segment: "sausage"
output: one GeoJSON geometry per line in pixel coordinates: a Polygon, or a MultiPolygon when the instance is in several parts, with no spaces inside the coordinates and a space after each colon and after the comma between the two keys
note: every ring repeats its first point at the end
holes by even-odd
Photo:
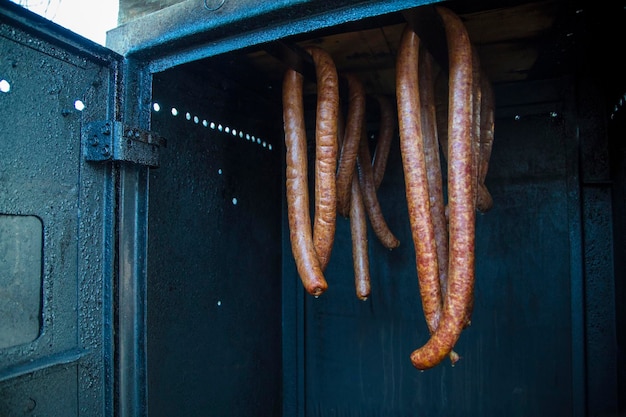
{"type": "MultiPolygon", "coordinates": [[[[424,48],[420,48],[420,58],[418,68],[422,122],[422,128],[424,139],[424,151],[427,169],[427,174],[431,214],[435,234],[441,298],[446,298],[448,274],[448,226],[444,200],[442,174],[437,125],[437,112],[436,108],[434,64],[432,55],[424,48]]],[[[461,358],[457,353],[451,350],[449,357],[453,365],[461,358]]],[[[468,313],[471,314],[471,307],[468,313]]]]}
{"type": "Polygon", "coordinates": [[[460,18],[446,7],[436,6],[436,10],[442,19],[447,39],[449,63],[448,169],[449,252],[448,282],[447,292],[439,325],[426,343],[411,353],[410,358],[415,367],[422,370],[434,367],[450,354],[460,335],[465,323],[466,311],[473,295],[474,279],[474,252],[475,210],[472,171],[471,114],[472,98],[472,55],[471,46],[467,32],[460,18]]]}
{"type": "Polygon", "coordinates": [[[367,137],[365,133],[365,129],[363,129],[359,143],[357,162],[357,166],[359,182],[367,214],[374,233],[386,249],[394,249],[398,247],[400,243],[396,236],[391,232],[382,212],[376,192],[372,170],[371,159],[367,137]]]}
{"type": "Polygon", "coordinates": [[[471,135],[472,151],[473,155],[472,162],[472,168],[474,184],[473,188],[474,194],[474,202],[476,202],[478,197],[478,165],[480,149],[481,109],[481,97],[482,93],[481,82],[481,76],[480,61],[476,49],[472,46],[472,98],[471,135]]]}
{"type": "Polygon", "coordinates": [[[424,145],[424,151],[431,219],[434,231],[439,281],[441,296],[439,302],[440,306],[446,293],[448,269],[448,228],[445,210],[441,164],[436,123],[436,115],[433,61],[432,55],[422,46],[419,53],[418,74],[420,98],[422,130],[424,145]]]}
{"type": "Polygon", "coordinates": [[[396,128],[397,118],[394,112],[393,103],[390,98],[382,95],[375,95],[374,97],[379,105],[380,117],[380,125],[376,142],[376,147],[374,152],[372,164],[375,188],[378,189],[382,181],[386,167],[392,139],[396,128]]]}
{"type": "Polygon", "coordinates": [[[337,155],[338,151],[337,138],[337,129],[339,106],[338,77],[335,65],[331,56],[320,47],[310,46],[304,49],[312,56],[316,71],[317,85],[317,103],[315,136],[316,140],[315,187],[315,210],[313,224],[313,243],[323,271],[328,264],[332,249],[336,227],[336,208],[337,202],[336,181],[337,155]]]}
{"type": "Polygon", "coordinates": [[[348,114],[346,118],[345,131],[341,148],[336,176],[337,192],[337,211],[343,216],[348,217],[350,209],[350,198],[352,179],[355,169],[359,143],[361,136],[361,132],[365,118],[365,90],[360,80],[354,74],[344,74],[348,85],[348,114]]]}
{"type": "Polygon", "coordinates": [[[302,99],[303,79],[302,75],[290,69],[285,72],[282,88],[283,112],[283,119],[285,135],[286,157],[286,193],[291,247],[298,273],[305,289],[310,295],[319,296],[327,289],[327,283],[313,243],[310,214],[307,169],[306,131],[304,124],[304,112],[302,99]]]}
{"type": "Polygon", "coordinates": [[[449,93],[448,84],[448,77],[444,72],[440,71],[436,78],[435,83],[436,115],[436,120],[437,132],[440,148],[442,152],[443,160],[447,162],[448,140],[448,97],[449,93]]]}
{"type": "Polygon", "coordinates": [[[482,93],[481,98],[481,118],[480,141],[480,149],[478,167],[478,187],[479,189],[476,204],[478,212],[484,213],[491,209],[493,205],[493,200],[485,184],[485,179],[487,174],[492,148],[494,136],[494,93],[490,82],[485,74],[481,75],[481,87],[482,93]]]}
{"type": "Polygon", "coordinates": [[[352,251],[354,271],[356,296],[361,300],[365,300],[369,297],[371,289],[370,278],[368,249],[367,230],[367,222],[365,209],[357,176],[353,175],[351,187],[350,220],[350,225],[352,240],[352,251]]]}
{"type": "Polygon", "coordinates": [[[434,229],[431,217],[426,164],[424,152],[424,142],[421,123],[420,100],[420,92],[418,86],[418,55],[420,40],[408,24],[404,30],[398,52],[396,71],[396,86],[401,155],[405,182],[405,190],[412,238],[415,248],[417,273],[424,314],[430,333],[434,333],[438,327],[442,301],[439,280],[439,272],[434,229]]]}

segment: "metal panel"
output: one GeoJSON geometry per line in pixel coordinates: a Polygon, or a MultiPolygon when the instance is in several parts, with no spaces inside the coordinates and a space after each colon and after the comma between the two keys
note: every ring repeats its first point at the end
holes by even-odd
{"type": "Polygon", "coordinates": [[[274,123],[281,116],[276,105],[242,90],[228,78],[196,77],[198,68],[206,69],[212,64],[206,61],[191,68],[177,68],[154,76],[154,99],[160,106],[160,112],[153,112],[153,128],[167,138],[167,147],[161,150],[161,166],[150,172],[147,293],[148,404],[150,416],[231,416],[280,415],[282,406],[281,321],[281,126],[274,123]]]}
{"type": "MultiPolygon", "coordinates": [[[[0,215],[4,218],[38,219],[40,230],[28,226],[24,233],[2,234],[1,247],[14,244],[39,246],[19,253],[25,260],[5,259],[16,265],[28,265],[41,274],[31,279],[31,286],[17,290],[13,280],[15,271],[4,270],[0,282],[0,292],[28,292],[12,300],[18,303],[36,301],[37,332],[0,349],[0,415],[94,416],[111,415],[113,402],[110,288],[112,284],[112,187],[110,166],[88,164],[82,158],[80,134],[82,124],[95,119],[107,119],[114,92],[118,56],[10,3],[2,2],[0,9],[0,77],[4,86],[0,95],[0,215]],[[75,104],[78,99],[85,106],[82,111],[75,104]]],[[[0,304],[8,300],[2,295],[0,304]]]]}
{"type": "Polygon", "coordinates": [[[313,31],[399,11],[433,2],[425,0],[367,0],[363,1],[343,0],[330,3],[323,0],[289,0],[277,2],[261,2],[257,0],[227,1],[218,10],[209,10],[201,1],[187,0],[148,15],[108,32],[107,46],[124,55],[147,61],[154,72],[164,70],[180,64],[233,51],[249,48],[294,35],[308,33],[313,31]]]}

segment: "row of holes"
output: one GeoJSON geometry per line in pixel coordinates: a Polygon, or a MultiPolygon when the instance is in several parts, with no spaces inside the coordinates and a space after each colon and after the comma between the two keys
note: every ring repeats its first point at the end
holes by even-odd
{"type": "MultiPolygon", "coordinates": [[[[206,127],[216,128],[220,131],[224,131],[227,133],[231,132],[235,136],[237,135],[237,131],[228,127],[223,127],[221,124],[216,126],[212,123],[208,124],[209,123],[203,120],[203,125],[206,127]]],[[[247,140],[251,140],[271,150],[272,148],[271,144],[268,144],[260,139],[246,134],[245,135],[240,130],[239,135],[241,138],[246,137],[247,140]]],[[[0,79],[0,93],[8,93],[11,89],[10,83],[4,79],[0,79]]],[[[84,103],[80,100],[75,100],[74,105],[75,109],[79,111],[83,111],[85,107],[84,103]]],[[[238,199],[234,196],[231,201],[233,205],[238,205],[238,199]]],[[[152,108],[156,111],[161,110],[159,106],[156,102],[152,108]]],[[[172,115],[176,116],[178,113],[174,107],[172,110],[172,115]]],[[[191,115],[187,112],[186,117],[189,121],[191,119],[191,115]]],[[[200,123],[196,116],[193,122],[200,123]]],[[[222,175],[223,173],[220,167],[218,174],[222,175]]],[[[219,301],[217,305],[220,305],[219,301]]]]}
{"type": "MultiPolygon", "coordinates": [[[[234,136],[238,136],[252,142],[260,145],[268,150],[272,150],[272,145],[262,140],[254,135],[249,134],[221,124],[213,122],[208,122],[205,118],[202,122],[203,127],[208,127],[212,129],[216,129],[221,132],[230,133],[234,136]]],[[[11,85],[7,80],[3,79],[0,82],[0,92],[7,93],[11,90],[11,85]]],[[[80,100],[75,100],[74,105],[75,109],[82,112],[85,108],[84,103],[80,100]]],[[[185,116],[188,121],[193,119],[194,123],[199,124],[200,120],[197,115],[192,117],[188,111],[185,116]]],[[[157,103],[153,103],[153,109],[156,113],[160,111],[160,105],[157,103]]],[[[172,108],[170,113],[174,116],[178,116],[178,111],[176,108],[172,108]]]]}
{"type": "MultiPolygon", "coordinates": [[[[210,122],[205,119],[201,121],[198,116],[192,116],[190,112],[186,112],[185,115],[186,120],[192,121],[196,124],[200,124],[206,128],[208,128],[229,134],[235,137],[238,137],[259,145],[269,150],[273,150],[272,144],[268,143],[260,138],[228,126],[223,125],[220,123],[210,122]]],[[[153,109],[156,113],[161,111],[161,106],[156,101],[153,105],[153,109]]],[[[172,107],[170,111],[172,116],[177,117],[179,114],[178,108],[172,107]]]]}

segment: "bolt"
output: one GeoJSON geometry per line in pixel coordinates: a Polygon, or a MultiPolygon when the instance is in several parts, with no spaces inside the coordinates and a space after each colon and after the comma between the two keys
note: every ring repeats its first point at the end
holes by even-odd
{"type": "Polygon", "coordinates": [[[111,128],[109,124],[107,122],[102,128],[102,132],[100,132],[104,135],[108,135],[107,136],[111,134],[111,128]]]}
{"type": "Polygon", "coordinates": [[[107,145],[106,145],[102,147],[101,152],[103,156],[107,156],[107,158],[110,154],[109,146],[107,145]]]}
{"type": "Polygon", "coordinates": [[[90,142],[91,146],[95,146],[94,147],[98,146],[99,142],[98,137],[99,136],[95,135],[91,138],[90,142]]]}

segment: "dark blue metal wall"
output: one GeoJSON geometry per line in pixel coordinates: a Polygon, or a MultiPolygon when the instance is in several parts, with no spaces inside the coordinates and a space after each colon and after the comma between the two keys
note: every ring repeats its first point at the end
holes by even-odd
{"type": "Polygon", "coordinates": [[[161,155],[161,166],[151,172],[150,180],[147,299],[148,406],[150,416],[229,416],[280,415],[282,406],[281,323],[281,137],[276,124],[276,104],[261,100],[248,91],[243,91],[222,75],[218,77],[195,77],[192,73],[178,70],[155,75],[153,100],[161,106],[160,112],[153,112],[153,128],[167,138],[168,142],[161,155]]]}

